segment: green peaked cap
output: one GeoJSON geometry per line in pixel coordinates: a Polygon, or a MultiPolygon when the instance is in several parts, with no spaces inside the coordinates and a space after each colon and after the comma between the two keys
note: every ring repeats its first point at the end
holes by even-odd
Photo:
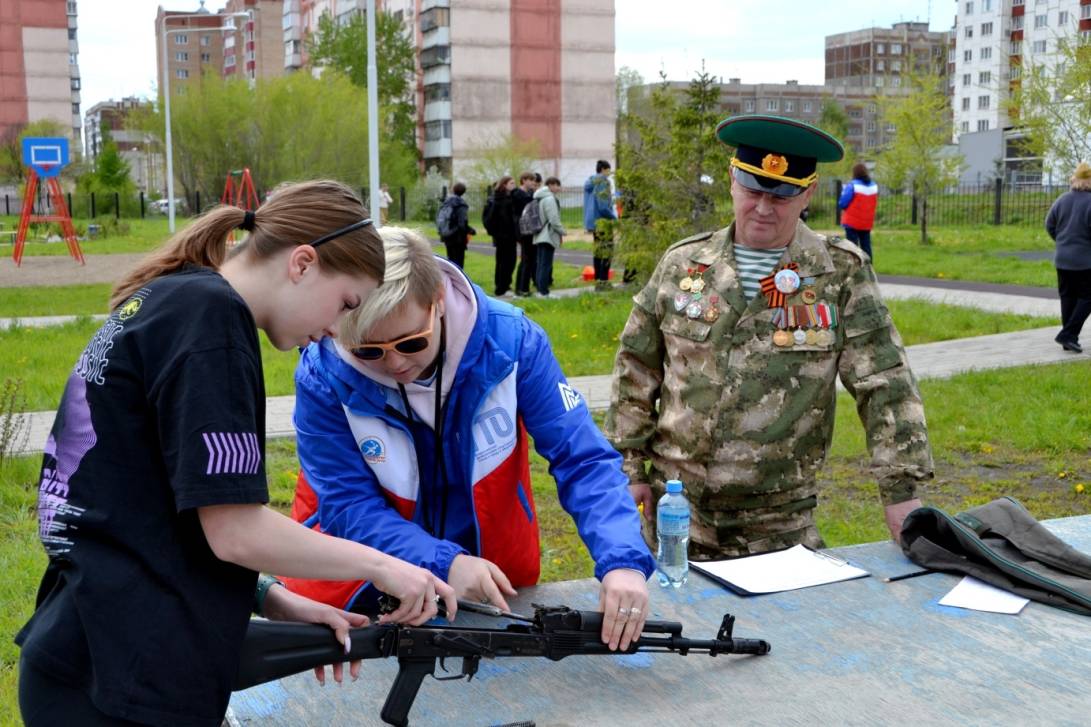
{"type": "Polygon", "coordinates": [[[732,116],[723,121],[717,126],[716,133],[720,141],[732,147],[751,147],[781,154],[814,159],[818,162],[835,162],[844,158],[844,149],[840,141],[818,128],[798,120],[769,115],[752,114],[732,116]]]}

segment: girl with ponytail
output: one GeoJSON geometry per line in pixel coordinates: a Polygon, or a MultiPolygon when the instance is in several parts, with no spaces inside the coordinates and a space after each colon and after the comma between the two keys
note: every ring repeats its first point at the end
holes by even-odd
{"type": "Polygon", "coordinates": [[[111,315],[84,350],[69,377],[45,451],[39,489],[39,534],[49,558],[33,616],[15,639],[22,646],[19,697],[26,725],[123,724],[220,725],[226,710],[251,610],[273,618],[327,623],[344,643],[348,629],[367,620],[291,593],[263,571],[304,578],[366,579],[402,602],[387,619],[419,624],[435,615],[441,597],[452,614],[457,607],[451,588],[429,572],[360,544],[315,532],[264,506],[269,500],[265,474],[265,395],[257,330],[262,329],[277,348],[286,350],[333,335],[343,314],[360,306],[384,275],[384,247],[361,202],[346,186],[328,180],[284,185],[256,212],[220,206],[195,221],[122,279],[111,296],[111,315]],[[249,233],[242,243],[228,250],[227,237],[237,227],[249,233]]]}

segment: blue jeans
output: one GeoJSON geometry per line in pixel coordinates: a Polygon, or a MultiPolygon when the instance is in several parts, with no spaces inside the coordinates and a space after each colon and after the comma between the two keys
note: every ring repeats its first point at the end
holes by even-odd
{"type": "Polygon", "coordinates": [[[871,230],[860,230],[846,226],[843,226],[848,240],[856,244],[868,254],[874,264],[874,261],[871,244],[871,230]]]}
{"type": "Polygon", "coordinates": [[[553,262],[555,249],[550,243],[539,243],[535,244],[536,250],[536,260],[535,283],[539,293],[543,295],[548,295],[552,284],[553,262]]]}

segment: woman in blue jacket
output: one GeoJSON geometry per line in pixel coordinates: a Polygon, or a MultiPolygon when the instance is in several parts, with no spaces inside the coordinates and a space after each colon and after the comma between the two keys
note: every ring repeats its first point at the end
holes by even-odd
{"type": "MultiPolygon", "coordinates": [[[[295,419],[302,470],[292,514],[310,527],[371,546],[425,568],[449,582],[458,596],[490,602],[504,608],[515,587],[537,583],[541,551],[528,462],[528,434],[550,465],[562,506],[571,514],[596,565],[594,574],[602,582],[599,605],[604,614],[603,642],[623,649],[642,629],[648,601],[646,582],[655,564],[641,536],[639,517],[629,493],[620,457],[598,430],[581,396],[567,384],[543,330],[515,307],[488,297],[455,266],[433,255],[427,241],[411,229],[383,228],[386,269],[383,285],[343,322],[338,339],[328,338],[307,348],[298,367],[295,419]]],[[[365,609],[375,593],[363,582],[291,581],[289,587],[319,600],[348,609],[365,609]]]]}

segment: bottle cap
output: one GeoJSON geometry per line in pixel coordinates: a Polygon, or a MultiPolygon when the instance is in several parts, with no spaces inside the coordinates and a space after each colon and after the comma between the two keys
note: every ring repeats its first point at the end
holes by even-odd
{"type": "Polygon", "coordinates": [[[673,494],[682,492],[683,488],[682,482],[678,480],[669,480],[665,483],[666,485],[666,491],[673,494]]]}

